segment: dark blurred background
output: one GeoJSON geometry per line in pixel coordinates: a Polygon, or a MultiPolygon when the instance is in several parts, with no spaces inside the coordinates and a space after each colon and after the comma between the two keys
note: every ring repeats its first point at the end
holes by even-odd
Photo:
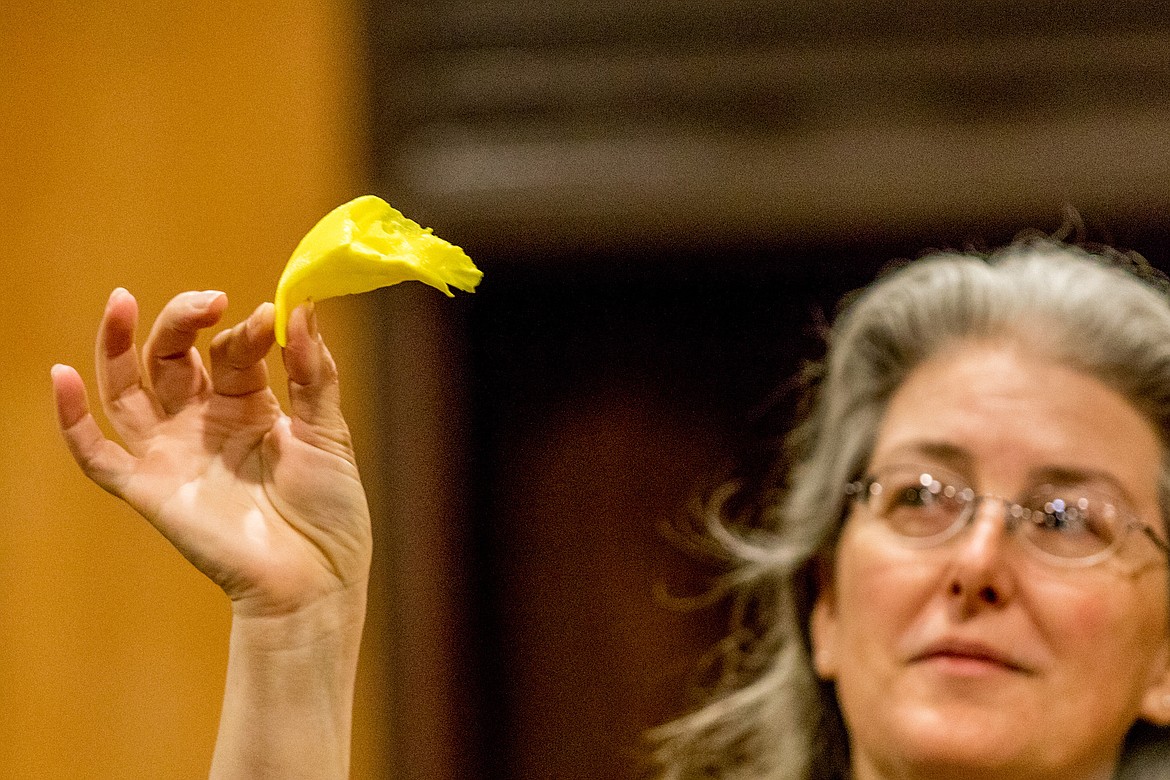
{"type": "MultiPolygon", "coordinates": [[[[654,596],[656,586],[701,589],[705,568],[670,545],[660,527],[686,515],[697,487],[726,464],[758,424],[760,405],[821,351],[819,324],[831,319],[839,296],[864,284],[889,263],[934,248],[993,248],[1030,229],[1114,243],[1166,267],[1170,190],[1170,9],[1154,2],[1020,4],[1008,2],[686,0],[682,2],[490,2],[367,3],[371,123],[369,166],[378,190],[470,252],[487,274],[477,295],[447,302],[425,290],[393,289],[372,299],[386,325],[379,397],[400,399],[383,407],[379,424],[395,442],[382,486],[401,515],[383,575],[391,597],[393,749],[407,778],[581,779],[637,777],[641,731],[684,709],[697,662],[720,636],[722,609],[672,610],[654,596]],[[419,483],[451,486],[442,503],[404,493],[419,483]],[[431,408],[429,427],[409,412],[431,408]]],[[[795,398],[788,392],[767,420],[782,423],[795,398]]]]}

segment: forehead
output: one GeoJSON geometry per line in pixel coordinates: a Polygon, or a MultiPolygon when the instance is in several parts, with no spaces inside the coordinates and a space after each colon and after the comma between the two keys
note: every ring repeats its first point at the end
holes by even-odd
{"type": "Polygon", "coordinates": [[[1162,459],[1160,443],[1154,426],[1122,395],[1098,379],[1012,344],[965,343],[916,367],[892,397],[879,429],[872,461],[875,466],[909,459],[942,445],[955,451],[966,469],[1006,491],[1018,489],[1031,473],[1056,467],[1108,473],[1130,495],[1155,502],[1162,459]]]}

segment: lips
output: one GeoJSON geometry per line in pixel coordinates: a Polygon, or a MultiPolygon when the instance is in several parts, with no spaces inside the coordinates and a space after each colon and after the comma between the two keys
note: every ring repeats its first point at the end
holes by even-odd
{"type": "Polygon", "coordinates": [[[1010,671],[1031,674],[1034,670],[1011,653],[986,643],[979,641],[956,638],[947,638],[933,642],[910,659],[912,663],[920,663],[936,661],[952,664],[960,668],[997,667],[1010,671]]]}

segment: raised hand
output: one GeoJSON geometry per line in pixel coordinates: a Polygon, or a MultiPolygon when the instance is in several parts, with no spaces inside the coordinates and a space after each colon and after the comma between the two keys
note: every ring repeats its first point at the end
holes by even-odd
{"type": "Polygon", "coordinates": [[[281,616],[351,596],[363,605],[371,552],[369,515],[345,422],[340,413],[336,366],[317,331],[311,308],[301,307],[292,316],[284,358],[289,380],[290,415],[284,413],[270,387],[264,357],[274,342],[272,304],[263,304],[240,324],[215,336],[209,349],[210,372],[193,346],[200,330],[217,324],[227,305],[227,296],[218,292],[188,292],[174,297],[159,314],[139,358],[133,339],[138,315],[136,299],[120,288],[111,295],[102,318],[96,345],[96,368],[101,407],[124,446],[107,439],[89,410],[83,380],[71,366],[54,366],[52,374],[60,425],[66,442],[83,471],[100,486],[128,502],[231,598],[236,616],[281,616]]]}

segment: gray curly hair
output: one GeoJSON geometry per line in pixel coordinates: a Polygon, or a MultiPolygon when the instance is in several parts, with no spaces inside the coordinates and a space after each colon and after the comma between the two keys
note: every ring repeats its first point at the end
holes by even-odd
{"type": "MultiPolygon", "coordinates": [[[[829,333],[827,355],[808,391],[807,412],[758,479],[730,478],[709,494],[702,512],[708,543],[715,543],[732,565],[720,581],[733,602],[733,632],[717,650],[718,668],[701,707],[651,732],[661,780],[829,780],[848,777],[849,745],[832,685],[818,680],[811,667],[807,627],[820,573],[829,562],[847,509],[843,486],[862,475],[870,457],[877,430],[891,396],[919,363],[975,339],[1009,339],[1097,378],[1124,395],[1161,433],[1164,452],[1170,439],[1170,300],[1166,279],[1138,256],[1108,250],[1090,251],[1048,239],[1022,240],[991,254],[935,253],[903,266],[851,298],[829,333]]],[[[1162,468],[1162,515],[1170,506],[1170,469],[1162,468]]]]}

